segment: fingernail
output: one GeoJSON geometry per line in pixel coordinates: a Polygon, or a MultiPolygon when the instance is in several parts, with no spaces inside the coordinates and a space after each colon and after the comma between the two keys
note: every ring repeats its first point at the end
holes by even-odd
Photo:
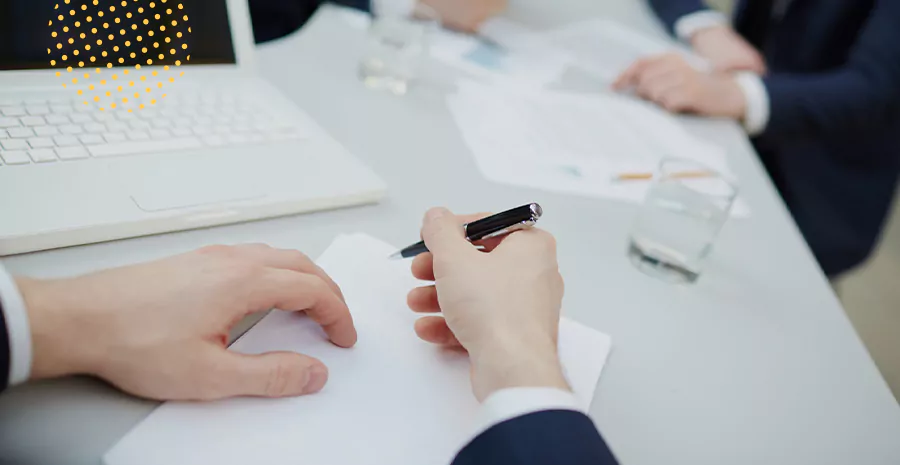
{"type": "Polygon", "coordinates": [[[426,219],[430,221],[435,220],[442,217],[449,212],[444,208],[439,207],[437,208],[433,208],[429,210],[426,214],[426,219]]]}
{"type": "Polygon", "coordinates": [[[308,380],[303,389],[303,394],[311,394],[320,391],[324,386],[328,377],[328,371],[326,367],[322,365],[316,365],[309,369],[309,375],[308,380]]]}

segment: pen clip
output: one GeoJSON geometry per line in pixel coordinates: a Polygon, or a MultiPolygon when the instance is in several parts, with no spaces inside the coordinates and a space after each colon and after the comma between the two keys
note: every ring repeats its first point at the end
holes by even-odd
{"type": "Polygon", "coordinates": [[[488,239],[504,235],[511,233],[515,231],[527,229],[535,225],[535,220],[527,220],[494,232],[483,237],[480,240],[488,239]]]}

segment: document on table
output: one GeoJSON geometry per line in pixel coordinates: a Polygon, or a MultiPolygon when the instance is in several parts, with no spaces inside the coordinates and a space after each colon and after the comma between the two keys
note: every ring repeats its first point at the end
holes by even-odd
{"type": "Polygon", "coordinates": [[[476,77],[491,82],[522,87],[539,88],[558,80],[574,58],[573,54],[565,50],[554,47],[541,35],[515,22],[498,17],[482,26],[480,34],[476,36],[459,33],[447,30],[440,30],[433,35],[431,42],[431,55],[442,62],[461,69],[476,77]]]}
{"type": "MultiPolygon", "coordinates": [[[[448,97],[448,106],[483,175],[494,182],[589,196],[603,197],[635,202],[642,201],[650,184],[646,181],[617,182],[612,179],[620,173],[653,173],[663,157],[676,157],[697,161],[732,178],[723,149],[690,135],[672,116],[652,104],[617,94],[573,94],[558,92],[520,92],[467,81],[459,84],[458,92],[448,97]]],[[[739,198],[733,213],[737,216],[747,216],[750,210],[739,198]]]]}
{"type": "MultiPolygon", "coordinates": [[[[232,349],[246,354],[280,350],[300,352],[320,359],[329,367],[330,378],[322,392],[310,396],[282,399],[241,398],[207,403],[167,402],[125,436],[104,458],[106,465],[193,464],[238,465],[254,464],[353,465],[445,465],[473,435],[479,406],[470,389],[468,358],[463,352],[445,350],[418,340],[412,329],[417,316],[406,307],[406,293],[421,283],[410,276],[409,261],[387,261],[387,256],[397,248],[364,234],[340,235],[317,261],[341,286],[359,332],[359,343],[352,349],[342,349],[328,343],[321,328],[301,314],[274,311],[232,345],[232,349]]],[[[609,337],[565,318],[560,325],[559,347],[564,369],[582,408],[588,408],[610,348],[609,337]]]]}
{"type": "MultiPolygon", "coordinates": [[[[429,48],[431,57],[446,64],[460,69],[477,78],[508,84],[536,88],[542,87],[559,79],[574,58],[572,53],[552,46],[545,37],[516,22],[503,18],[494,18],[483,24],[479,35],[466,34],[441,28],[433,31],[429,38],[429,48]]],[[[332,6],[348,26],[358,30],[366,30],[371,26],[372,16],[359,10],[344,7],[332,6]]]]}
{"type": "Polygon", "coordinates": [[[603,19],[593,19],[567,25],[561,28],[543,34],[546,41],[551,45],[575,54],[572,65],[587,71],[608,82],[615,80],[625,69],[639,58],[671,52],[681,53],[695,68],[702,70],[710,69],[706,60],[692,53],[688,49],[673,42],[649,36],[619,23],[603,19]]]}

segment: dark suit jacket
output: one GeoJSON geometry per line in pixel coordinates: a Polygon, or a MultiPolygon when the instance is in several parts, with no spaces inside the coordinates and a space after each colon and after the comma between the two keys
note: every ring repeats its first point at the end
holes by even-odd
{"type": "MultiPolygon", "coordinates": [[[[261,43],[288,35],[301,27],[325,0],[249,0],[249,6],[256,43],[261,43]]],[[[333,3],[368,11],[370,6],[369,0],[332,0],[333,3]]]]}
{"type": "MultiPolygon", "coordinates": [[[[768,0],[740,0],[735,25],[738,32],[750,39],[764,54],[769,70],[763,80],[771,99],[771,117],[766,131],[753,141],[781,194],[826,274],[834,276],[859,264],[868,256],[877,240],[894,194],[900,165],[900,0],[793,0],[782,19],[776,21],[763,11],[763,24],[754,21],[758,10],[767,8],[768,0]]],[[[648,0],[670,30],[681,16],[707,8],[700,0],[648,0]]]]}
{"type": "Polygon", "coordinates": [[[477,437],[462,450],[454,460],[452,465],[614,465],[618,463],[593,424],[587,416],[578,412],[561,410],[548,410],[517,417],[494,426],[477,437]]]}

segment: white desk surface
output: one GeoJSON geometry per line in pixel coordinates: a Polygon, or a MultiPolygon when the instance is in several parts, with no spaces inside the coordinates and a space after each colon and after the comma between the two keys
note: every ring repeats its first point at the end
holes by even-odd
{"type": "MultiPolygon", "coordinates": [[[[613,352],[599,384],[591,414],[622,464],[792,464],[900,464],[900,410],[860,341],[744,137],[733,123],[688,120],[689,129],[728,148],[730,159],[753,211],[751,219],[730,221],[723,232],[705,274],[695,287],[673,287],[645,276],[633,268],[625,256],[626,235],[635,211],[634,205],[496,185],[481,178],[442,101],[455,71],[433,70],[445,83],[431,83],[402,98],[366,90],[356,79],[356,64],[364,33],[349,26],[332,10],[327,10],[303,32],[259,49],[261,72],[322,123],[324,127],[388,181],[390,196],[379,205],[39,253],[5,260],[10,271],[42,277],[61,276],[165,256],[213,243],[267,242],[276,246],[299,248],[315,258],[340,232],[361,231],[402,245],[416,238],[422,212],[431,205],[446,205],[460,212],[493,210],[538,200],[547,211],[541,225],[558,236],[561,268],[567,283],[565,314],[613,336],[613,352]]],[[[92,463],[156,405],[125,396],[93,379],[68,379],[16,388],[0,397],[0,463],[92,463]]],[[[592,16],[609,16],[654,34],[663,33],[642,2],[623,0],[513,0],[509,17],[541,29],[592,16]]]]}

